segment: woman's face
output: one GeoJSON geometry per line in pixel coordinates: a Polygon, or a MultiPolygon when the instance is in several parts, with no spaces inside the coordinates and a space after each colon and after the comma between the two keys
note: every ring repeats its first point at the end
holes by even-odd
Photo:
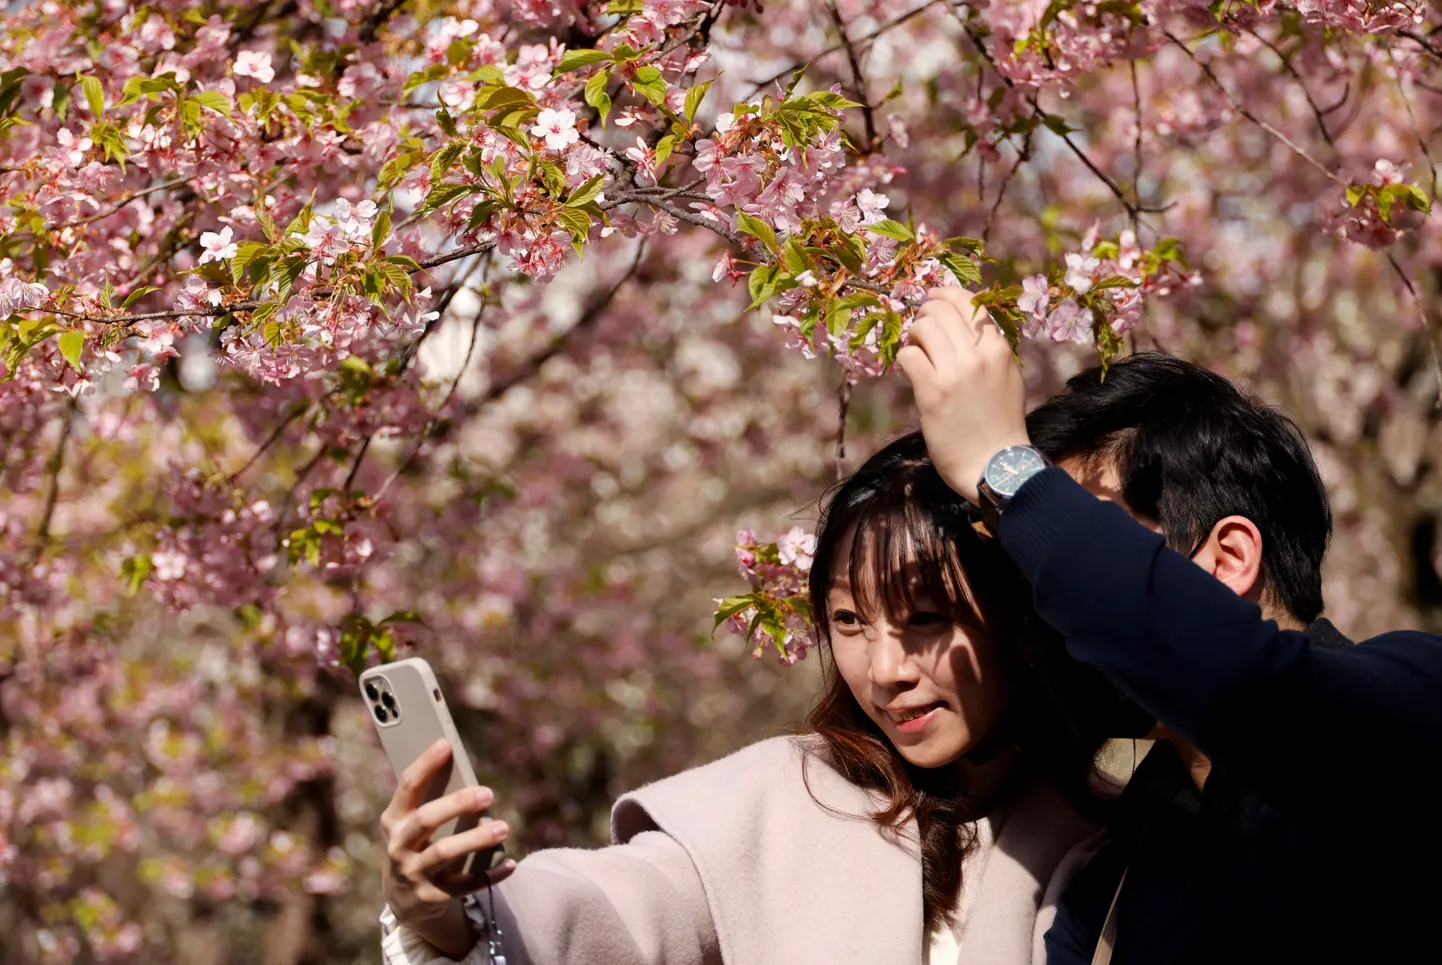
{"type": "Polygon", "coordinates": [[[863,609],[883,611],[883,606],[861,608],[846,574],[855,528],[840,540],[827,599],[830,644],[835,665],[857,701],[905,759],[917,767],[938,768],[955,762],[971,749],[994,727],[1011,695],[993,640],[985,632],[964,628],[947,615],[951,608],[945,600],[916,599],[913,613],[874,613],[870,622],[860,617],[863,609]]]}

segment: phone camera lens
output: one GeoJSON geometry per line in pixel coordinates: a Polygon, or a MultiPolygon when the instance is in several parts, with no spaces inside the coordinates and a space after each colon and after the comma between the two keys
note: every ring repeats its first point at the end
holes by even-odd
{"type": "Polygon", "coordinates": [[[396,702],[393,694],[389,692],[386,692],[381,695],[381,701],[387,709],[394,711],[396,710],[396,702]]]}
{"type": "Polygon", "coordinates": [[[373,709],[375,717],[379,722],[384,723],[390,718],[386,710],[380,706],[375,706],[373,709]]]}
{"type": "Polygon", "coordinates": [[[373,701],[380,699],[380,692],[372,682],[367,681],[364,686],[364,691],[367,698],[373,701]]]}

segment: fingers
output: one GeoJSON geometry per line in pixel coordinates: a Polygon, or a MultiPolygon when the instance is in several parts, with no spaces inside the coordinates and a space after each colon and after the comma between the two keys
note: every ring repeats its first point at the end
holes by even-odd
{"type": "Polygon", "coordinates": [[[452,897],[457,897],[477,892],[489,885],[494,886],[509,878],[516,870],[517,864],[514,860],[506,859],[500,866],[487,872],[477,873],[459,873],[447,876],[430,883],[432,887],[452,897]]]}
{"type": "Polygon", "coordinates": [[[436,772],[449,760],[451,751],[448,741],[443,738],[437,740],[412,762],[402,774],[387,813],[396,821],[403,820],[420,805],[427,785],[436,772]]]}
{"type": "Polygon", "coordinates": [[[494,796],[490,789],[482,787],[462,789],[421,806],[413,811],[397,828],[390,843],[392,847],[407,850],[419,850],[439,826],[453,819],[482,811],[493,803],[494,796]]]}
{"type": "Polygon", "coordinates": [[[487,851],[500,845],[509,837],[509,827],[504,821],[490,821],[466,832],[450,835],[432,844],[419,855],[418,868],[424,873],[432,875],[460,857],[471,853],[487,851]]]}
{"type": "Polygon", "coordinates": [[[986,310],[976,305],[972,293],[960,287],[931,288],[927,293],[929,301],[925,304],[942,303],[955,311],[959,324],[950,326],[954,334],[965,339],[968,344],[979,345],[983,340],[1002,334],[986,310]]]}

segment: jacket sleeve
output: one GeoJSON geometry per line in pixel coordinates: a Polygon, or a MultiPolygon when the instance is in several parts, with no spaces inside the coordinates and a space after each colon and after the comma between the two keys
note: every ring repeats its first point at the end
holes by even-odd
{"type": "MultiPolygon", "coordinates": [[[[682,965],[720,965],[713,923],[701,881],[686,851],[673,839],[661,831],[645,831],[623,844],[595,850],[553,849],[536,852],[520,862],[511,877],[493,889],[495,919],[500,928],[507,965],[589,965],[606,962],[646,963],[682,965]]],[[[388,908],[382,915],[382,954],[384,965],[446,965],[453,962],[409,929],[397,923],[388,908]]],[[[464,965],[488,965],[488,947],[483,939],[462,961],[464,965]]],[[[489,902],[482,892],[479,908],[489,912],[489,902]]]]}
{"type": "Polygon", "coordinates": [[[1417,633],[1393,633],[1344,649],[1314,647],[1304,632],[1286,631],[1193,562],[1165,547],[1163,537],[1137,522],[1116,504],[1095,498],[1058,467],[1048,469],[1025,484],[1002,518],[998,537],[1033,586],[1037,613],[1065,638],[1071,656],[1101,668],[1127,695],[1195,745],[1219,767],[1279,808],[1342,808],[1418,791],[1442,763],[1442,648],[1437,638],[1417,633]]]}

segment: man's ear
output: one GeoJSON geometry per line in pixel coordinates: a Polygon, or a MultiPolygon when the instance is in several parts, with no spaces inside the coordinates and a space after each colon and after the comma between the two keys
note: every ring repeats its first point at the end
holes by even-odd
{"type": "Polygon", "coordinates": [[[1193,556],[1193,561],[1241,596],[1260,603],[1262,587],[1261,573],[1263,542],[1259,529],[1251,520],[1243,516],[1227,516],[1216,523],[1199,551],[1193,556]]]}

